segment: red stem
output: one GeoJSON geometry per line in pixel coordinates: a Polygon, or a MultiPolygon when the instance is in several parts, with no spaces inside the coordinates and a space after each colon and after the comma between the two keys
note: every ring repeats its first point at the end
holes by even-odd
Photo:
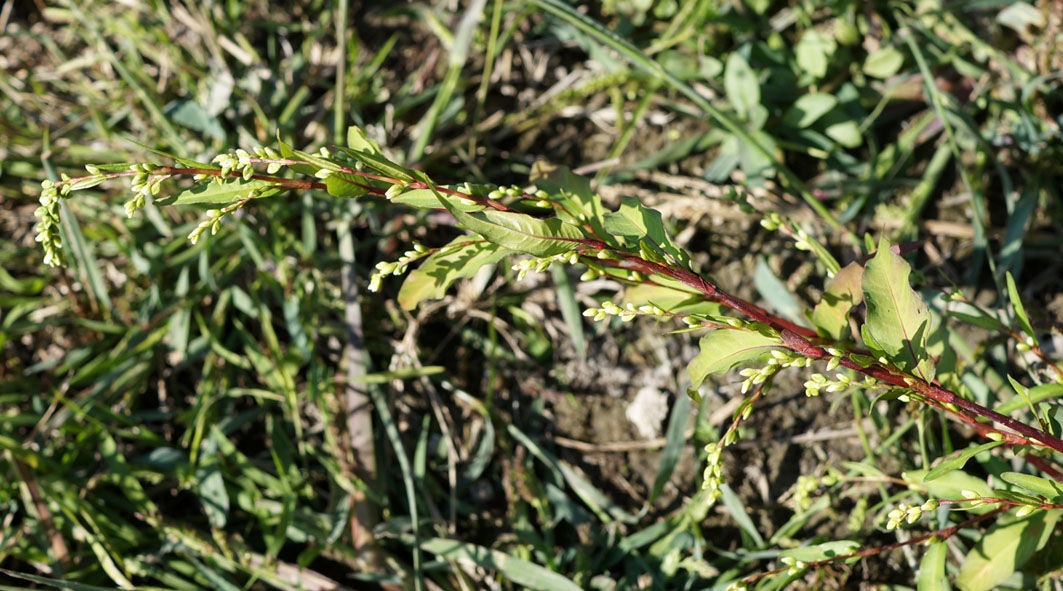
{"type": "MultiPolygon", "coordinates": [[[[936,530],[916,538],[879,547],[864,549],[850,554],[807,563],[807,567],[820,567],[834,562],[869,556],[891,551],[900,547],[918,544],[935,537],[946,539],[962,529],[1006,511],[1007,507],[1001,507],[987,513],[975,516],[963,522],[953,526],[936,530]]],[[[787,571],[790,567],[784,567],[761,573],[742,579],[745,583],[751,583],[765,577],[787,571]]]]}
{"type": "MultiPolygon", "coordinates": [[[[611,251],[621,258],[617,266],[650,275],[659,274],[676,280],[699,292],[709,299],[745,315],[755,321],[766,324],[778,330],[785,346],[801,355],[819,360],[827,355],[825,350],[808,339],[822,340],[815,331],[774,315],[747,301],[727,293],[706,278],[678,265],[672,266],[646,260],[635,254],[617,250],[603,241],[590,239],[564,239],[594,249],[611,251]]],[[[937,384],[929,383],[915,376],[876,364],[865,367],[844,356],[838,362],[842,366],[895,386],[912,390],[942,405],[953,405],[965,412],[950,411],[984,435],[995,432],[1012,444],[1029,444],[1030,439],[1063,454],[1063,440],[961,397],[937,384]],[[975,420],[976,415],[1008,427],[1022,436],[995,430],[975,420]]],[[[290,189],[326,189],[326,183],[255,174],[251,178],[268,181],[290,189]]],[[[379,181],[411,187],[429,189],[434,187],[420,181],[403,182],[396,179],[343,167],[343,172],[379,181]]],[[[495,200],[438,187],[433,188],[438,191],[474,201],[501,211],[513,211],[509,207],[495,200]]],[[[158,167],[148,173],[153,175],[170,174],[202,174],[220,176],[221,170],[168,167],[158,167]]],[[[141,171],[125,171],[105,175],[110,178],[137,174],[141,171]]],[[[379,195],[379,189],[366,185],[358,185],[379,195]]],[[[284,160],[278,162],[289,164],[300,164],[304,162],[284,160]]],[[[242,176],[238,170],[228,174],[233,177],[242,176]]]]}

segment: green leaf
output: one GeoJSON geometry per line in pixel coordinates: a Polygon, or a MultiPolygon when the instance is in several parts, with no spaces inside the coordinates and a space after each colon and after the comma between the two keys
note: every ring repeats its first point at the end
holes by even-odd
{"type": "Polygon", "coordinates": [[[794,49],[797,65],[804,71],[814,78],[819,79],[826,75],[829,63],[829,59],[835,52],[837,45],[834,39],[815,29],[808,29],[804,33],[794,49]]]}
{"type": "Polygon", "coordinates": [[[196,477],[200,502],[212,527],[221,529],[225,527],[230,506],[229,498],[219,466],[215,460],[208,465],[202,466],[197,470],[196,477]]]}
{"type": "Polygon", "coordinates": [[[636,198],[628,196],[622,198],[621,205],[618,211],[604,215],[604,225],[606,232],[612,235],[623,237],[628,244],[642,244],[649,247],[659,255],[667,255],[673,262],[689,268],[690,256],[672,241],[662,219],[660,212],[643,206],[636,198]]]}
{"type": "Polygon", "coordinates": [[[368,193],[368,189],[364,185],[365,178],[353,174],[340,172],[335,172],[326,179],[326,189],[329,194],[335,197],[346,198],[354,198],[362,196],[368,193]]]}
{"type": "Polygon", "coordinates": [[[1059,503],[1063,502],[1063,484],[1050,480],[1026,474],[1014,472],[1006,472],[1001,474],[1001,478],[1005,481],[1020,487],[1034,494],[1045,497],[1050,502],[1055,503],[1059,503]]]}
{"type": "Polygon", "coordinates": [[[829,124],[824,131],[825,134],[842,146],[848,148],[855,148],[861,146],[864,141],[858,124],[853,119],[847,119],[829,124]]]}
{"type": "Polygon", "coordinates": [[[671,477],[679,461],[687,439],[686,428],[690,414],[691,399],[687,396],[678,396],[671,411],[666,436],[666,444],[660,458],[658,468],[651,491],[646,501],[647,506],[651,507],[671,477]]]}
{"type": "Polygon", "coordinates": [[[705,300],[703,296],[676,282],[675,286],[645,283],[627,287],[623,293],[621,303],[625,305],[629,303],[637,308],[643,305],[655,305],[666,311],[682,315],[699,314],[713,316],[724,316],[728,309],[718,303],[705,300]]]}
{"type": "Polygon", "coordinates": [[[750,131],[750,136],[760,145],[763,150],[749,142],[739,140],[736,136],[739,164],[742,170],[751,178],[771,178],[775,175],[774,160],[782,157],[774,138],[768,132],[759,129],[750,131]]]}
{"type": "Polygon", "coordinates": [[[806,320],[800,304],[785,283],[776,276],[762,257],[758,257],[755,266],[753,281],[757,291],[779,314],[798,325],[804,324],[806,320]]]}
{"type": "Polygon", "coordinates": [[[422,543],[421,547],[425,550],[445,559],[473,564],[497,572],[514,584],[538,591],[581,591],[582,588],[563,576],[531,562],[517,558],[503,552],[480,546],[443,538],[433,538],[422,543]]]}
{"type": "Polygon", "coordinates": [[[1002,521],[995,524],[984,535],[979,538],[975,546],[967,555],[956,578],[956,584],[963,591],[989,591],[1008,578],[1025,564],[1034,553],[1047,541],[1060,514],[1059,510],[1053,511],[1038,511],[1024,518],[1009,522],[1002,521]]]}
{"type": "Polygon", "coordinates": [[[883,238],[880,242],[875,256],[867,263],[863,278],[864,299],[867,305],[867,329],[874,341],[890,360],[903,370],[914,374],[928,382],[934,378],[934,366],[926,351],[926,343],[931,330],[931,318],[927,304],[922,299],[909,285],[910,266],[898,255],[893,253],[887,240],[883,238]]]}
{"type": "Polygon", "coordinates": [[[391,371],[371,373],[349,379],[351,383],[368,384],[384,384],[392,382],[396,380],[408,380],[423,377],[437,375],[444,373],[446,368],[439,366],[423,366],[419,367],[413,367],[403,368],[391,371]]]}
{"type": "Polygon", "coordinates": [[[584,477],[565,461],[557,461],[556,465],[565,481],[582,501],[589,506],[601,520],[607,523],[614,521],[625,523],[634,523],[638,521],[637,517],[627,512],[613,501],[594,484],[584,477]]]}
{"type": "Polygon", "coordinates": [[[1009,270],[1006,274],[1006,279],[1009,297],[1017,319],[1024,333],[1033,340],[1034,345],[1038,344],[1035,332],[1030,322],[1013,278],[1009,270]]]}
{"type": "Polygon", "coordinates": [[[897,73],[903,64],[904,58],[903,54],[892,45],[887,45],[876,50],[868,55],[863,64],[863,72],[869,76],[882,79],[892,76],[897,73]]]}
{"type": "Polygon", "coordinates": [[[1041,504],[1043,501],[1041,498],[1025,493],[1004,489],[994,488],[991,495],[992,497],[1006,500],[1010,500],[1019,503],[1032,505],[1036,506],[1041,504]]]}
{"type": "Polygon", "coordinates": [[[722,484],[720,488],[722,495],[722,500],[729,513],[738,525],[750,538],[756,546],[756,548],[760,548],[764,546],[764,540],[756,528],[746,509],[738,495],[726,484],[722,484]]]}
{"type": "Polygon", "coordinates": [[[382,151],[378,143],[368,138],[363,129],[356,126],[349,126],[347,136],[347,147],[355,151],[371,154],[381,155],[382,151]]]}
{"type": "Polygon", "coordinates": [[[70,203],[63,199],[60,203],[60,215],[62,226],[71,255],[91,293],[101,307],[109,314],[113,309],[113,304],[108,292],[107,285],[104,280],[102,268],[95,254],[95,250],[86,239],[77,216],[73,214],[70,203]]]}
{"type": "MultiPolygon", "coordinates": [[[[416,180],[425,180],[422,175],[418,176],[418,174],[411,170],[403,167],[378,153],[355,150],[344,147],[338,147],[338,149],[357,161],[369,168],[382,175],[401,182],[410,182],[416,180]]],[[[301,156],[308,156],[304,153],[296,152],[301,156]]]]}
{"type": "Polygon", "coordinates": [[[816,256],[826,269],[829,275],[834,275],[841,271],[841,266],[831,253],[816,239],[812,236],[804,232],[803,228],[795,222],[791,220],[786,223],[793,231],[795,235],[802,236],[804,242],[808,247],[809,251],[816,256]]]}
{"type": "Polygon", "coordinates": [[[806,128],[839,104],[837,98],[833,95],[822,93],[809,93],[799,97],[784,115],[783,122],[788,125],[799,128],[806,128]]]}
{"type": "Polygon", "coordinates": [[[1023,241],[1027,233],[1026,228],[1030,219],[1038,208],[1040,198],[1044,190],[1039,179],[1035,177],[1021,192],[1020,197],[1009,213],[999,253],[999,264],[998,269],[1019,271],[1026,257],[1023,248],[1023,241]]]}
{"type": "Polygon", "coordinates": [[[295,158],[305,161],[314,167],[318,170],[326,170],[334,172],[338,172],[342,170],[343,166],[326,157],[320,155],[312,154],[299,150],[294,150],[293,153],[295,158]]]}
{"type": "Polygon", "coordinates": [[[865,346],[872,355],[872,359],[868,361],[868,365],[863,365],[861,366],[866,367],[873,363],[875,359],[884,358],[887,356],[885,352],[879,346],[869,331],[867,323],[860,326],[861,334],[861,338],[865,346]]]}
{"type": "Polygon", "coordinates": [[[541,220],[525,214],[492,210],[469,213],[462,212],[439,195],[438,199],[457,221],[466,228],[503,247],[541,257],[549,257],[572,251],[580,246],[580,242],[584,237],[579,229],[556,218],[541,220]]]}
{"type": "Polygon", "coordinates": [[[860,549],[860,543],[852,540],[838,540],[819,544],[789,549],[779,552],[780,558],[791,557],[797,560],[808,563],[837,557],[852,554],[860,549]]]}
{"type": "Polygon", "coordinates": [[[459,236],[438,251],[428,256],[418,268],[410,272],[402,284],[398,296],[398,301],[403,310],[413,310],[423,299],[441,299],[449,287],[456,279],[473,276],[482,266],[495,263],[509,252],[492,243],[467,236],[459,236]]]}
{"type": "MultiPolygon", "coordinates": [[[[281,139],[279,129],[277,132],[277,140],[279,152],[282,158],[287,159],[297,159],[295,152],[292,147],[281,139]]],[[[316,173],[317,169],[309,164],[294,164],[287,167],[299,174],[312,176],[316,173]]]]}
{"type": "Polygon", "coordinates": [[[1000,330],[1002,325],[999,321],[994,318],[981,314],[983,313],[973,314],[951,310],[946,310],[949,316],[953,317],[967,323],[984,329],[993,331],[1000,330]]]}
{"type": "Polygon", "coordinates": [[[740,118],[747,119],[755,106],[760,104],[761,97],[759,84],[755,74],[739,51],[733,51],[727,58],[724,76],[724,87],[728,98],[740,118]]]}
{"type": "MultiPolygon", "coordinates": [[[[557,210],[557,215],[563,221],[578,225],[585,223],[590,224],[594,231],[607,240],[612,237],[604,228],[604,217],[607,213],[600,196],[592,190],[589,179],[573,173],[566,167],[552,167],[540,161],[534,165],[530,179],[537,187],[550,195],[550,199],[565,206],[557,210]]],[[[620,241],[619,246],[631,246],[620,241]]]]}
{"type": "MultiPolygon", "coordinates": [[[[127,138],[128,141],[144,149],[166,158],[173,160],[182,166],[189,168],[195,168],[211,170],[220,170],[220,168],[212,164],[197,161],[179,156],[159,150],[131,139],[127,138]]],[[[107,169],[103,166],[98,166],[102,171],[107,169]]]]}
{"type": "MultiPolygon", "coordinates": [[[[931,481],[925,481],[925,477],[929,471],[925,470],[916,470],[903,473],[902,477],[916,489],[925,489],[930,497],[941,499],[964,499],[962,491],[967,490],[984,497],[991,496],[992,491],[985,481],[958,470],[949,472],[931,481]]],[[[970,513],[983,514],[994,509],[993,505],[984,505],[970,509],[970,513]]]]}
{"type": "Polygon", "coordinates": [[[172,121],[200,133],[208,134],[216,140],[225,140],[225,131],[216,117],[196,101],[188,99],[171,102],[166,108],[166,114],[172,121]]]}
{"type": "Polygon", "coordinates": [[[917,591],[948,591],[950,587],[945,569],[947,553],[947,546],[944,540],[936,538],[928,542],[928,547],[920,563],[917,582],[917,591]]]}
{"type": "MultiPolygon", "coordinates": [[[[73,591],[114,591],[115,586],[98,586],[51,578],[0,568],[0,573],[13,578],[22,579],[58,589],[73,591]]],[[[19,589],[23,590],[28,587],[12,587],[4,586],[3,589],[19,589]]]]}
{"type": "MultiPolygon", "coordinates": [[[[671,87],[689,99],[721,128],[745,141],[754,141],[748,131],[739,122],[718,108],[690,85],[679,79],[614,31],[605,27],[565,0],[529,0],[534,4],[607,47],[646,72],[653,78],[671,87]]],[[[835,217],[804,185],[800,178],[781,161],[776,160],[774,164],[785,185],[800,195],[805,202],[835,230],[844,233],[851,242],[856,243],[856,237],[843,228],[835,217]]],[[[755,92],[755,100],[749,101],[749,105],[760,104],[759,84],[750,90],[755,92]]],[[[736,90],[735,94],[744,102],[741,91],[736,90]]],[[[769,4],[758,0],[758,4],[769,4]]]]}
{"type": "Polygon", "coordinates": [[[399,203],[419,209],[440,209],[439,197],[444,199],[454,207],[465,212],[479,211],[483,210],[484,206],[470,200],[451,194],[429,189],[413,189],[401,193],[391,198],[392,202],[399,203]]]}
{"type": "Polygon", "coordinates": [[[708,375],[722,373],[740,363],[760,358],[768,354],[770,350],[782,345],[780,338],[766,336],[758,332],[735,329],[717,329],[702,337],[699,343],[700,352],[688,365],[687,369],[691,379],[691,389],[697,389],[708,375]]]}
{"type": "Polygon", "coordinates": [[[975,455],[1003,444],[1003,441],[992,441],[981,445],[973,446],[952,454],[925,475],[924,482],[934,480],[942,476],[951,471],[957,470],[961,470],[969,459],[975,455]]]}
{"type": "Polygon", "coordinates": [[[583,326],[584,321],[573,284],[567,272],[567,267],[562,265],[553,265],[550,269],[556,292],[559,307],[573,346],[580,360],[586,360],[586,345],[583,326]]]}
{"type": "Polygon", "coordinates": [[[1053,384],[1044,384],[1028,389],[1029,401],[1019,396],[1017,396],[998,406],[995,410],[1000,413],[1006,415],[1031,403],[1036,403],[1051,398],[1059,397],[1063,396],[1063,384],[1053,384]]]}
{"type": "Polygon", "coordinates": [[[234,179],[227,179],[220,183],[214,182],[204,182],[193,186],[173,196],[157,200],[155,204],[164,205],[210,204],[217,205],[232,203],[249,198],[260,198],[277,194],[285,189],[276,184],[265,180],[248,180],[234,179]]]}
{"type": "Polygon", "coordinates": [[[1020,35],[1029,35],[1034,31],[1039,31],[1047,25],[1047,18],[1043,12],[1028,2],[1018,1],[1011,4],[998,13],[996,19],[999,23],[1012,29],[1020,35]]]}
{"type": "Polygon", "coordinates": [[[816,305],[812,314],[812,322],[822,333],[836,340],[840,340],[846,337],[849,331],[849,313],[853,307],[860,304],[863,300],[862,282],[864,269],[858,262],[852,262],[838,272],[828,283],[821,299],[816,305]]]}

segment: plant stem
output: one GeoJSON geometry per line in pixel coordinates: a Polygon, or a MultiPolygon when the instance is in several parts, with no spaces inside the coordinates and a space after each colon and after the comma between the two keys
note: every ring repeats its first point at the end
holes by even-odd
{"type": "MultiPolygon", "coordinates": [[[[1007,511],[1007,507],[1001,507],[990,512],[981,515],[977,515],[963,522],[953,526],[936,530],[915,538],[879,547],[868,548],[849,554],[807,563],[806,566],[812,568],[823,566],[835,562],[875,555],[891,551],[898,548],[919,544],[936,537],[943,539],[950,537],[962,529],[1007,511]]],[[[741,580],[747,583],[752,583],[765,577],[787,571],[791,567],[782,567],[747,577],[741,580]]]]}

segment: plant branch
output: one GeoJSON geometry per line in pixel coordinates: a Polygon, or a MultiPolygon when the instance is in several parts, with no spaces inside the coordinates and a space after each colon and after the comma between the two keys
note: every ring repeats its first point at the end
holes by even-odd
{"type": "MultiPolygon", "coordinates": [[[[875,555],[891,551],[906,546],[916,545],[925,542],[934,538],[947,539],[962,529],[1000,514],[1006,511],[1008,507],[1001,507],[990,512],[981,515],[977,515],[963,522],[953,526],[936,530],[915,538],[878,547],[864,549],[850,554],[828,558],[823,560],[806,563],[806,567],[817,568],[835,562],[875,555]]],[[[751,583],[768,576],[788,571],[792,567],[782,567],[740,579],[743,583],[751,583]]]]}

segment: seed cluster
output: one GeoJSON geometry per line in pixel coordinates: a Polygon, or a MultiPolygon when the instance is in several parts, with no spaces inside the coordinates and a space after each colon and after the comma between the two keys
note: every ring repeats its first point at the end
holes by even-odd
{"type": "MultiPolygon", "coordinates": [[[[45,254],[44,263],[50,266],[57,267],[66,266],[62,251],[63,243],[60,230],[60,191],[68,186],[64,184],[57,187],[53,181],[46,180],[41,183],[42,191],[39,200],[40,205],[35,211],[35,216],[37,220],[35,227],[35,240],[41,244],[45,254]]],[[[66,190],[61,196],[65,197],[70,190],[66,190]]]]}
{"type": "Polygon", "coordinates": [[[913,524],[921,518],[923,513],[935,510],[939,506],[939,502],[935,499],[930,499],[919,506],[912,506],[901,502],[894,510],[890,511],[887,515],[888,520],[886,526],[886,530],[892,530],[897,528],[904,524],[913,524]]]}
{"type": "Polygon", "coordinates": [[[391,275],[400,276],[404,274],[408,271],[409,264],[415,261],[426,257],[434,252],[443,252],[443,249],[430,249],[420,243],[415,241],[413,244],[413,249],[405,252],[397,261],[392,262],[382,261],[377,263],[373,272],[370,277],[370,282],[368,288],[371,292],[378,292],[384,278],[391,275]]]}

